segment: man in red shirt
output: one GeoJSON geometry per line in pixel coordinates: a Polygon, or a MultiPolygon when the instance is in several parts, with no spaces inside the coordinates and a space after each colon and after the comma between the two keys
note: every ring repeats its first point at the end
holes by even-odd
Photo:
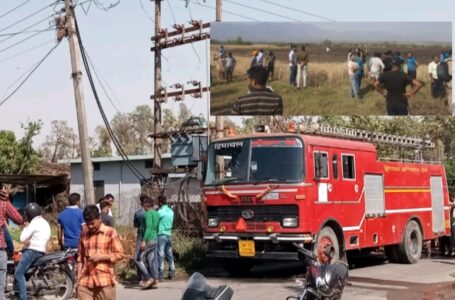
{"type": "Polygon", "coordinates": [[[3,231],[5,227],[6,220],[9,219],[18,224],[24,223],[20,214],[12,205],[9,201],[9,195],[2,183],[0,183],[0,226],[1,230],[0,235],[0,300],[5,300],[5,289],[7,269],[7,251],[6,253],[7,246],[5,240],[3,231]]]}

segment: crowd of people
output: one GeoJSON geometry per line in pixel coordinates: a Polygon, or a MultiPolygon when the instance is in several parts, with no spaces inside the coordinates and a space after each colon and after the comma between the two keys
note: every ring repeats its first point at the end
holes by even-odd
{"type": "MultiPolygon", "coordinates": [[[[71,193],[68,198],[69,205],[58,215],[57,221],[58,225],[57,236],[59,245],[62,250],[77,249],[76,288],[78,298],[84,300],[88,299],[107,300],[116,299],[116,279],[114,270],[116,262],[125,259],[123,248],[118,234],[114,226],[112,210],[115,198],[112,194],[108,194],[99,200],[97,205],[87,205],[84,209],[80,208],[81,196],[77,193],[71,193]]],[[[137,229],[136,247],[133,259],[137,266],[138,283],[144,289],[157,288],[158,282],[164,279],[164,263],[166,259],[169,267],[167,279],[174,280],[175,268],[172,250],[172,231],[174,215],[173,211],[168,204],[165,196],[160,196],[156,199],[144,195],[140,197],[141,208],[134,214],[134,225],[137,229]]],[[[5,299],[6,277],[6,266],[8,258],[14,253],[14,246],[7,228],[7,219],[23,227],[20,239],[24,247],[14,275],[17,298],[22,300],[27,298],[27,291],[25,275],[27,271],[34,262],[45,254],[48,242],[51,237],[51,231],[49,223],[43,216],[41,207],[37,203],[33,202],[27,204],[22,215],[11,203],[11,196],[0,183],[0,225],[3,231],[0,235],[0,299],[5,299]]]]}

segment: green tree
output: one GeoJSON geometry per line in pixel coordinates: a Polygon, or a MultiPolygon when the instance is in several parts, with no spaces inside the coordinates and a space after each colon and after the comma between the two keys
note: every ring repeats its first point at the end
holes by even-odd
{"type": "Polygon", "coordinates": [[[42,123],[40,120],[36,122],[30,121],[20,126],[24,129],[24,136],[19,140],[17,140],[14,132],[5,130],[0,131],[0,173],[5,174],[12,174],[16,175],[21,174],[30,174],[37,170],[41,159],[39,153],[33,149],[33,138],[40,133],[42,123]]]}
{"type": "Polygon", "coordinates": [[[94,157],[103,157],[110,156],[112,155],[111,142],[111,138],[107,129],[103,126],[100,125],[95,128],[96,135],[95,146],[92,155],[94,157]]]}
{"type": "Polygon", "coordinates": [[[41,150],[45,159],[50,162],[55,163],[61,159],[73,158],[77,156],[80,152],[78,140],[73,128],[69,126],[67,121],[59,120],[54,120],[51,124],[51,133],[48,135],[46,137],[41,150]]]}

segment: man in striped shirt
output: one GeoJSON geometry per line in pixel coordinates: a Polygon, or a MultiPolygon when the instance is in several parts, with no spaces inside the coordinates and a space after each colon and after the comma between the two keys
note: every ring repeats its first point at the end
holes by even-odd
{"type": "Polygon", "coordinates": [[[231,111],[232,115],[283,115],[283,107],[282,98],[266,86],[267,80],[267,70],[262,66],[253,66],[247,71],[248,75],[248,82],[249,94],[239,97],[237,101],[233,105],[231,111]]]}
{"type": "Polygon", "coordinates": [[[102,224],[99,209],[94,205],[89,205],[85,207],[83,214],[87,230],[83,230],[80,238],[78,254],[77,282],[78,286],[78,296],[80,300],[107,300],[116,299],[116,290],[115,286],[116,282],[114,270],[115,263],[123,258],[123,249],[118,235],[115,229],[102,224]]]}

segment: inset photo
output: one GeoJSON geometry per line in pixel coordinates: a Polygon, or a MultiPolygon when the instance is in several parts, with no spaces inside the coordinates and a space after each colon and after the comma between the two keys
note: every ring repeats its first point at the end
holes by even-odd
{"type": "Polygon", "coordinates": [[[211,62],[210,66],[211,86],[211,100],[210,109],[212,115],[451,115],[453,106],[452,87],[452,22],[324,22],[305,23],[257,22],[222,22],[211,24],[211,62]]]}

